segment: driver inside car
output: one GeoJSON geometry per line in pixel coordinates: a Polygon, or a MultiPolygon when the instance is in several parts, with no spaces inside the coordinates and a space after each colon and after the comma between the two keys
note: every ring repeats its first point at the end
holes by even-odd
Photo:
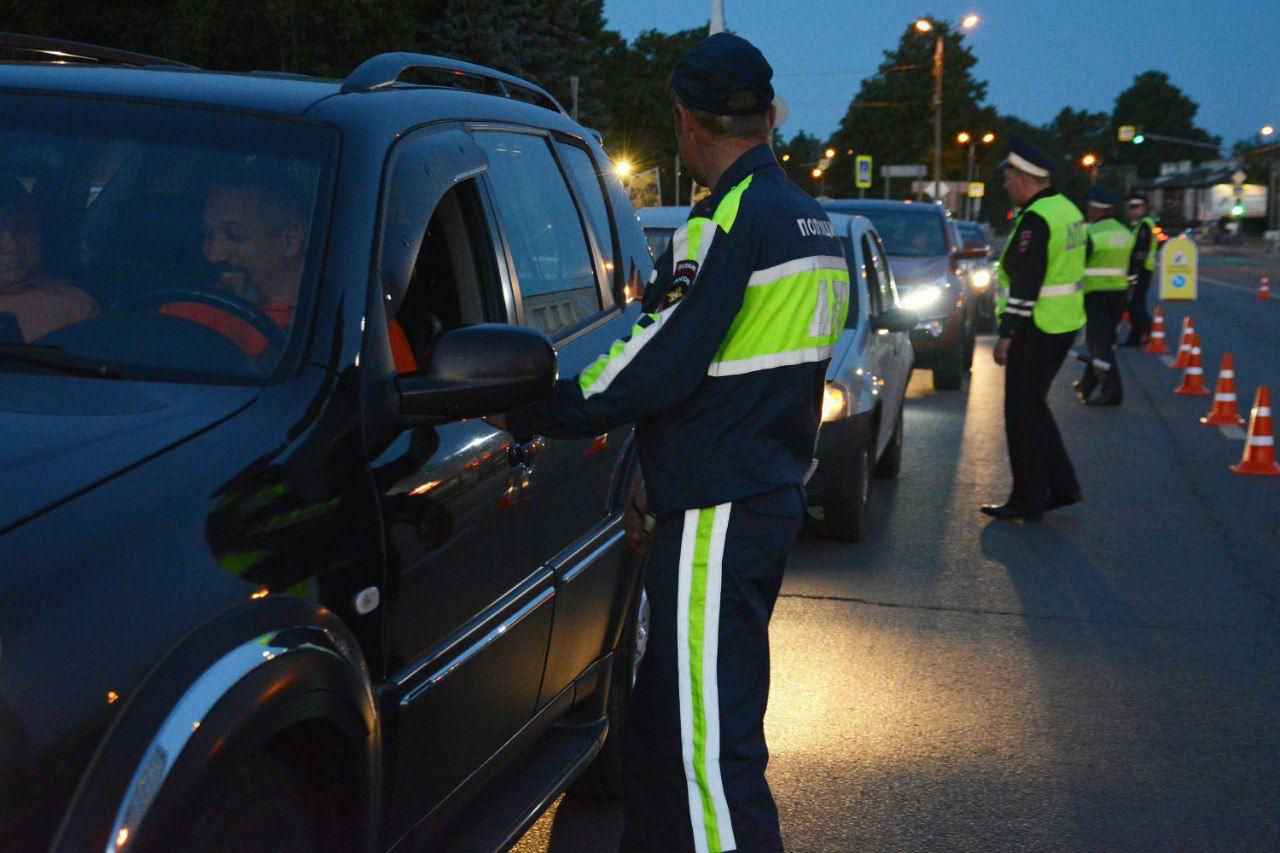
{"type": "Polygon", "coordinates": [[[15,325],[22,342],[30,342],[51,332],[96,316],[99,312],[97,302],[83,290],[43,273],[38,223],[34,203],[23,186],[12,176],[0,176],[0,316],[9,315],[13,323],[0,323],[0,329],[15,325]]]}
{"type": "MultiPolygon", "coordinates": [[[[288,330],[293,320],[304,269],[307,240],[307,194],[292,188],[287,180],[260,168],[249,167],[233,172],[214,185],[206,197],[203,219],[203,255],[215,271],[214,287],[244,301],[271,320],[280,330],[288,330]]],[[[221,308],[201,302],[176,301],[161,306],[160,313],[202,324],[232,341],[251,359],[262,355],[271,344],[265,335],[245,320],[221,308]]]]}

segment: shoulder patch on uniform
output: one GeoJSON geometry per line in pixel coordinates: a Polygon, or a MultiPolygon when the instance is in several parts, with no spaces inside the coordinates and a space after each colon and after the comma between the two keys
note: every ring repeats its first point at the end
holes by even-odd
{"type": "Polygon", "coordinates": [[[1032,234],[1030,229],[1023,229],[1020,235],[1018,245],[1018,252],[1026,252],[1030,247],[1032,240],[1032,234]]]}
{"type": "Polygon", "coordinates": [[[696,279],[699,269],[699,263],[693,259],[684,259],[675,263],[673,279],[669,288],[662,298],[659,304],[660,310],[664,310],[681,301],[696,279]]]}

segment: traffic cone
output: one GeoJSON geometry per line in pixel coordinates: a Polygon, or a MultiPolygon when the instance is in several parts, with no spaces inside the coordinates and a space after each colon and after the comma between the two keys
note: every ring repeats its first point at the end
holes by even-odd
{"type": "Polygon", "coordinates": [[[1261,277],[1259,290],[1256,296],[1256,301],[1266,301],[1270,299],[1269,279],[1266,275],[1261,277]]]}
{"type": "Polygon", "coordinates": [[[1266,386],[1261,386],[1258,390],[1252,411],[1244,453],[1240,463],[1229,468],[1233,473],[1242,474],[1280,476],[1280,466],[1276,463],[1274,453],[1274,441],[1272,432],[1269,390],[1266,386]]]}
{"type": "Polygon", "coordinates": [[[1168,354],[1169,350],[1166,345],[1163,315],[1161,310],[1159,306],[1154,311],[1153,321],[1148,344],[1144,351],[1147,354],[1168,354]]]}
{"type": "Polygon", "coordinates": [[[1192,317],[1189,315],[1184,318],[1180,342],[1177,354],[1175,360],[1171,366],[1175,368],[1186,368],[1189,364],[1192,345],[1192,339],[1195,335],[1192,317]]]}
{"type": "Polygon", "coordinates": [[[1201,360],[1201,352],[1198,335],[1192,334],[1189,362],[1185,370],[1182,384],[1173,392],[1180,395],[1209,396],[1209,392],[1203,385],[1203,370],[1201,360]]]}
{"type": "Polygon", "coordinates": [[[1202,424],[1212,426],[1242,426],[1246,423],[1237,410],[1237,398],[1234,380],[1233,356],[1227,353],[1223,358],[1218,378],[1216,391],[1210,413],[1200,419],[1202,424]]]}

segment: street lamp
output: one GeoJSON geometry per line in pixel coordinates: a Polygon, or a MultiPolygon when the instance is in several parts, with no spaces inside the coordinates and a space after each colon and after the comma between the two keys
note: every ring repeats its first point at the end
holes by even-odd
{"type": "MultiPolygon", "coordinates": [[[[962,145],[968,144],[967,171],[967,182],[973,184],[975,177],[975,153],[977,141],[968,131],[961,131],[956,138],[957,142],[962,145]]],[[[988,132],[982,135],[981,139],[984,144],[991,144],[995,139],[994,133],[988,132]]],[[[965,219],[973,218],[970,212],[972,203],[966,196],[965,205],[965,219]]]]}
{"type": "Polygon", "coordinates": [[[823,174],[823,170],[819,167],[814,167],[811,172],[812,178],[816,180],[821,178],[823,174]]]}
{"type": "Polygon", "coordinates": [[[835,157],[837,152],[832,148],[827,148],[824,153],[825,157],[829,160],[835,157]]]}
{"type": "Polygon", "coordinates": [[[1098,174],[1099,159],[1094,153],[1087,153],[1081,157],[1081,165],[1090,172],[1091,184],[1096,185],[1098,174]]]}
{"type": "Polygon", "coordinates": [[[1275,128],[1270,125],[1264,125],[1260,131],[1260,135],[1264,137],[1269,137],[1275,133],[1275,128]]]}
{"type": "Polygon", "coordinates": [[[614,162],[614,171],[620,180],[625,181],[632,173],[634,167],[630,160],[623,158],[614,162]]]}
{"type": "Polygon", "coordinates": [[[788,152],[787,154],[783,154],[782,159],[781,157],[782,162],[788,162],[791,158],[791,156],[788,152]]]}
{"type": "MultiPolygon", "coordinates": [[[[942,148],[941,114],[944,61],[944,45],[942,33],[939,31],[935,44],[933,61],[934,91],[933,103],[934,117],[934,190],[936,194],[935,200],[939,200],[942,195],[942,178],[941,174],[942,148]]],[[[926,33],[936,30],[934,22],[922,17],[915,22],[917,32],[926,33]]],[[[978,15],[970,13],[961,22],[961,27],[966,30],[972,30],[981,20],[978,15]]]]}

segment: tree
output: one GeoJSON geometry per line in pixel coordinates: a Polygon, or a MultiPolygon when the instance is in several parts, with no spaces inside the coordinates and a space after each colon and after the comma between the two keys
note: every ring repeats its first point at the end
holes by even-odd
{"type": "MultiPolygon", "coordinates": [[[[1198,105],[1171,82],[1168,74],[1150,69],[1136,76],[1132,85],[1117,96],[1110,123],[1110,139],[1116,139],[1115,133],[1120,125],[1133,125],[1145,132],[1220,144],[1221,140],[1195,125],[1198,105]]],[[[1160,162],[1179,160],[1202,161],[1216,156],[1211,149],[1149,139],[1140,145],[1125,143],[1117,145],[1115,163],[1137,165],[1140,176],[1149,177],[1158,175],[1160,162]]]]}
{"type": "Polygon", "coordinates": [[[935,21],[933,32],[922,33],[913,26],[906,28],[894,50],[884,52],[885,59],[873,75],[863,80],[836,132],[832,136],[829,143],[839,153],[826,175],[827,193],[840,197],[854,194],[854,159],[844,154],[847,150],[872,155],[877,168],[871,195],[880,194],[879,165],[932,163],[933,135],[932,111],[933,81],[931,74],[935,42],[940,35],[943,40],[944,68],[942,91],[943,175],[946,180],[966,178],[967,150],[954,142],[959,131],[984,132],[995,128],[997,117],[994,109],[984,105],[987,84],[971,74],[977,60],[964,41],[964,34],[948,23],[935,21]]]}
{"type": "Polygon", "coordinates": [[[820,139],[801,130],[796,133],[790,141],[782,142],[775,147],[775,153],[783,169],[792,180],[802,188],[814,195],[818,195],[822,184],[812,177],[812,170],[823,157],[825,147],[820,139]]]}

